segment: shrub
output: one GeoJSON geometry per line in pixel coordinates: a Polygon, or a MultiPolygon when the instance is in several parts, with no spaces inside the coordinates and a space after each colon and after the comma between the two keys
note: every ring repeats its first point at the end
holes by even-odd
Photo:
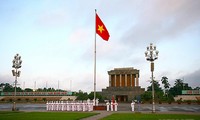
{"type": "Polygon", "coordinates": [[[37,100],[37,98],[34,98],[35,103],[37,100]]]}
{"type": "Polygon", "coordinates": [[[170,100],[167,101],[169,105],[170,104],[173,102],[170,100]]]}
{"type": "Polygon", "coordinates": [[[180,100],[177,100],[178,105],[179,104],[183,103],[182,102],[181,98],[180,100]]]}
{"type": "Polygon", "coordinates": [[[44,103],[46,100],[46,98],[43,98],[44,103]]]}
{"type": "Polygon", "coordinates": [[[29,100],[29,98],[28,98],[25,99],[27,103],[29,100]]]}
{"type": "Polygon", "coordinates": [[[18,98],[17,101],[21,101],[21,98],[18,98]]]}
{"type": "Polygon", "coordinates": [[[198,102],[196,103],[200,105],[200,100],[195,101],[198,102]]]}
{"type": "Polygon", "coordinates": [[[186,102],[187,104],[191,104],[191,100],[187,100],[186,102]]]}

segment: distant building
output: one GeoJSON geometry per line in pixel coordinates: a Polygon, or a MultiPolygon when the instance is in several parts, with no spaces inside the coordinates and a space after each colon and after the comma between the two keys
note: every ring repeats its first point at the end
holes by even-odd
{"type": "Polygon", "coordinates": [[[182,90],[182,95],[178,95],[174,97],[174,99],[175,101],[180,100],[184,101],[187,100],[200,100],[200,90],[182,90]]]}
{"type": "Polygon", "coordinates": [[[139,84],[139,70],[132,68],[134,67],[129,67],[127,68],[114,68],[114,70],[112,70],[108,71],[109,79],[109,87],[105,88],[107,89],[102,89],[102,96],[106,98],[107,99],[111,100],[112,98],[113,95],[117,101],[120,102],[124,102],[131,101],[140,97],[137,97],[143,93],[144,93],[145,89],[140,87],[139,84]]]}

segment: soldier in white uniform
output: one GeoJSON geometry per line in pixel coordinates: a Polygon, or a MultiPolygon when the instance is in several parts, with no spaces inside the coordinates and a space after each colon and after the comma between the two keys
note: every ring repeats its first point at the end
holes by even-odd
{"type": "Polygon", "coordinates": [[[56,111],[60,110],[59,109],[59,101],[56,101],[56,111]]]}
{"type": "Polygon", "coordinates": [[[51,109],[53,112],[54,108],[54,101],[52,101],[51,105],[51,109]]]}
{"type": "Polygon", "coordinates": [[[55,111],[57,108],[56,100],[55,102],[54,100],[53,107],[54,105],[53,110],[55,111]]]}
{"type": "Polygon", "coordinates": [[[53,107],[53,101],[50,101],[49,104],[49,110],[51,111],[53,107]]]}
{"type": "Polygon", "coordinates": [[[83,106],[83,111],[86,111],[86,103],[83,102],[82,104],[83,106]]]}
{"type": "Polygon", "coordinates": [[[93,103],[90,102],[88,105],[89,107],[88,111],[93,111],[93,103]]]}
{"type": "Polygon", "coordinates": [[[61,103],[61,110],[64,111],[64,104],[62,100],[61,103]]]}
{"type": "Polygon", "coordinates": [[[96,106],[98,106],[99,100],[97,97],[96,102],[96,106]]]}
{"type": "Polygon", "coordinates": [[[70,105],[68,104],[71,104],[67,101],[66,105],[67,107],[67,111],[70,111],[70,105]]]}
{"type": "Polygon", "coordinates": [[[71,111],[74,111],[74,103],[72,101],[71,106],[71,111]]]}
{"type": "Polygon", "coordinates": [[[82,101],[79,101],[79,108],[80,110],[78,111],[82,111],[83,109],[82,105],[82,101]]]}
{"type": "Polygon", "coordinates": [[[118,104],[115,99],[114,107],[115,109],[113,110],[117,111],[118,104]]]}
{"type": "Polygon", "coordinates": [[[74,111],[77,111],[77,103],[78,102],[74,101],[74,111]]]}
{"type": "Polygon", "coordinates": [[[56,106],[58,106],[57,111],[60,111],[61,109],[61,103],[60,102],[62,101],[58,101],[58,105],[56,106]]]}
{"type": "Polygon", "coordinates": [[[49,109],[49,102],[47,100],[46,107],[47,112],[49,109]]]}
{"type": "Polygon", "coordinates": [[[114,105],[113,101],[111,101],[111,111],[113,111],[113,105],[114,105]]]}
{"type": "Polygon", "coordinates": [[[106,104],[107,108],[107,111],[109,111],[110,104],[108,100],[106,104]]]}
{"type": "Polygon", "coordinates": [[[134,111],[135,102],[133,100],[131,104],[132,111],[134,111]]]}

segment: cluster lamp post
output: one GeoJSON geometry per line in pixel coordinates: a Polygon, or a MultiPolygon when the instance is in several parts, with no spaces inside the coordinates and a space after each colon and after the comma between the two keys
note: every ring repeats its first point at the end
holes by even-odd
{"type": "Polygon", "coordinates": [[[14,57],[13,61],[11,62],[13,62],[13,66],[11,66],[15,69],[13,70],[12,71],[13,76],[15,76],[14,87],[15,85],[14,98],[13,106],[12,110],[15,111],[16,109],[16,102],[15,104],[16,100],[16,89],[17,81],[17,77],[21,77],[20,76],[21,71],[18,71],[19,68],[21,68],[22,60],[21,61],[21,56],[18,55],[20,54],[16,54],[14,57]]]}
{"type": "Polygon", "coordinates": [[[147,51],[145,52],[145,56],[147,61],[150,61],[151,65],[150,64],[151,68],[152,76],[151,75],[152,83],[152,113],[155,113],[155,102],[154,95],[155,97],[154,86],[154,79],[153,75],[154,67],[154,62],[157,58],[158,60],[158,55],[159,51],[157,49],[156,51],[156,46],[153,46],[152,42],[151,44],[150,42],[150,46],[147,47],[147,51]]]}

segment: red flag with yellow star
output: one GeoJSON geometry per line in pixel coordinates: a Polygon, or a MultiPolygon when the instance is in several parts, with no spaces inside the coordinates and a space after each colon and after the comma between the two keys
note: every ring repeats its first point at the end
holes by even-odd
{"type": "Polygon", "coordinates": [[[101,20],[97,14],[96,15],[96,33],[101,37],[103,38],[101,39],[105,39],[103,40],[108,41],[109,37],[110,37],[109,33],[104,24],[101,20]]]}

